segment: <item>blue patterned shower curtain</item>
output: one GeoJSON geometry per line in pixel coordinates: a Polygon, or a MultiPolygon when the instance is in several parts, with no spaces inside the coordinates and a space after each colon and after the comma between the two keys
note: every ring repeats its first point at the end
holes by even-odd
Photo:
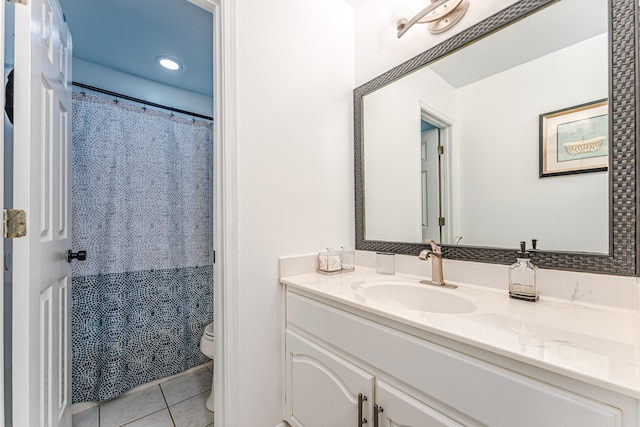
{"type": "Polygon", "coordinates": [[[213,223],[212,219],[213,187],[213,132],[211,124],[177,117],[100,97],[73,93],[73,183],[72,223],[74,251],[87,250],[87,261],[72,263],[72,390],[74,403],[108,399],[141,384],[184,371],[208,360],[199,350],[199,341],[205,326],[213,319],[213,223]]]}

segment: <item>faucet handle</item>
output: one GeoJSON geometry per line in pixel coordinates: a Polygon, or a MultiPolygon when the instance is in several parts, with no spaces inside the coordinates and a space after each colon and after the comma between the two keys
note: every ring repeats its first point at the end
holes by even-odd
{"type": "Polygon", "coordinates": [[[419,255],[418,254],[419,259],[423,260],[427,260],[427,259],[432,252],[432,251],[428,249],[425,249],[421,251],[419,255]]]}

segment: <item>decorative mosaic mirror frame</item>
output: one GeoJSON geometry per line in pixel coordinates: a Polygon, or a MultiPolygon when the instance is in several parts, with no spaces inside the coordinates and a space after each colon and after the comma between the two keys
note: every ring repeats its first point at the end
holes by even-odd
{"type": "MultiPolygon", "coordinates": [[[[638,186],[637,143],[636,138],[639,106],[637,97],[638,83],[638,5],[636,0],[610,0],[609,6],[610,70],[610,94],[609,103],[611,146],[609,182],[609,211],[610,233],[608,254],[554,251],[535,251],[532,255],[533,262],[541,268],[588,272],[629,276],[638,276],[638,207],[637,192],[638,186]]],[[[356,249],[362,250],[391,252],[401,254],[417,255],[427,245],[421,244],[365,240],[362,132],[362,100],[364,96],[421,67],[501,28],[556,2],[558,0],[521,0],[504,10],[364,84],[354,90],[354,110],[356,249]]],[[[502,264],[512,264],[516,249],[464,246],[442,245],[444,257],[449,259],[502,264]]]]}

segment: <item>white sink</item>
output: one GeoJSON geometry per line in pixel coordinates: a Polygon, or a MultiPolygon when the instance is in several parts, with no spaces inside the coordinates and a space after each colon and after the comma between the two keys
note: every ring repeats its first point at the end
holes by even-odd
{"type": "Polygon", "coordinates": [[[411,284],[404,282],[391,282],[381,282],[362,286],[361,291],[365,297],[377,302],[391,306],[423,312],[456,314],[469,313],[476,311],[477,307],[474,303],[465,298],[455,295],[455,290],[444,290],[422,284],[411,284]]]}

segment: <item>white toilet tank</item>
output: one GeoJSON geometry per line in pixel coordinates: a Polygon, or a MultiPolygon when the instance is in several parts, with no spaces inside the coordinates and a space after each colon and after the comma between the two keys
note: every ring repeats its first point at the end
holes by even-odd
{"type": "Polygon", "coordinates": [[[211,359],[213,359],[215,352],[215,346],[214,333],[213,322],[206,326],[200,342],[200,349],[203,354],[211,359]]]}

